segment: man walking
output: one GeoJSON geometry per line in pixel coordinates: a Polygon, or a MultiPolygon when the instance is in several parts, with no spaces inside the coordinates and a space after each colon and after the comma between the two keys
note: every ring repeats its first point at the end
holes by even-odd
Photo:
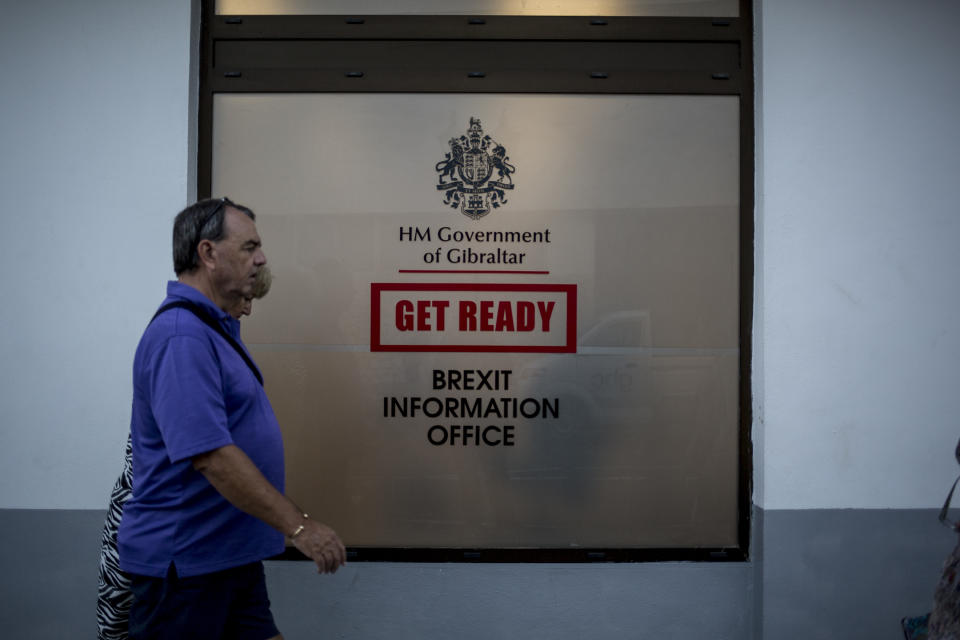
{"type": "Polygon", "coordinates": [[[126,504],[118,538],[121,569],[130,574],[134,601],[130,614],[130,639],[235,638],[257,640],[281,638],[270,614],[261,561],[283,551],[285,534],[299,550],[314,561],[321,573],[333,572],[346,561],[343,544],[332,529],[312,519],[284,495],[283,449],[279,427],[263,388],[259,371],[239,339],[239,323],[230,315],[252,295],[256,275],[266,262],[252,211],[225,199],[200,201],[181,212],[174,221],[173,254],[177,281],[168,283],[167,298],[141,339],[134,359],[132,426],[134,479],[133,498],[126,504]]]}

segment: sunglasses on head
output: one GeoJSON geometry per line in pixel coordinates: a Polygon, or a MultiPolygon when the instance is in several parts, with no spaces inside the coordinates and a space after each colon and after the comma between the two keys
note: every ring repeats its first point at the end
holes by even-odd
{"type": "Polygon", "coordinates": [[[227,205],[234,206],[234,203],[229,198],[221,197],[211,212],[207,214],[200,225],[199,225],[197,233],[200,234],[208,222],[222,209],[227,205]]]}

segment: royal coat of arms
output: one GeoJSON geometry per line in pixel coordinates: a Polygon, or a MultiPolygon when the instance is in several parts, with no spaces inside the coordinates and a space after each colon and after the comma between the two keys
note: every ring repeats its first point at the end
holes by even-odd
{"type": "Polygon", "coordinates": [[[450,152],[445,154],[445,159],[435,165],[435,169],[439,175],[437,189],[444,193],[444,203],[460,211],[475,221],[506,202],[505,192],[514,188],[511,175],[517,170],[508,161],[505,148],[483,132],[479,118],[471,118],[467,134],[449,140],[450,152]]]}

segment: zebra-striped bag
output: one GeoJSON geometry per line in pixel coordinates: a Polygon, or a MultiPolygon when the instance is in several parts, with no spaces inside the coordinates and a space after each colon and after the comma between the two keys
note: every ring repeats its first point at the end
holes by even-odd
{"type": "Polygon", "coordinates": [[[113,489],[101,539],[101,551],[99,565],[97,613],[98,640],[126,640],[128,636],[129,612],[133,597],[130,588],[130,578],[120,569],[117,542],[117,534],[123,511],[124,505],[132,494],[132,443],[128,436],[123,469],[113,489]]]}

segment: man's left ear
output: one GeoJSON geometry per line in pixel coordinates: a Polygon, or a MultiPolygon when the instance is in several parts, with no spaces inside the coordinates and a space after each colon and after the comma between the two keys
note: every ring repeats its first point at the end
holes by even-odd
{"type": "Polygon", "coordinates": [[[199,261],[205,265],[208,269],[212,269],[215,265],[216,261],[216,248],[214,243],[208,239],[204,239],[199,242],[197,246],[197,252],[199,261]]]}

